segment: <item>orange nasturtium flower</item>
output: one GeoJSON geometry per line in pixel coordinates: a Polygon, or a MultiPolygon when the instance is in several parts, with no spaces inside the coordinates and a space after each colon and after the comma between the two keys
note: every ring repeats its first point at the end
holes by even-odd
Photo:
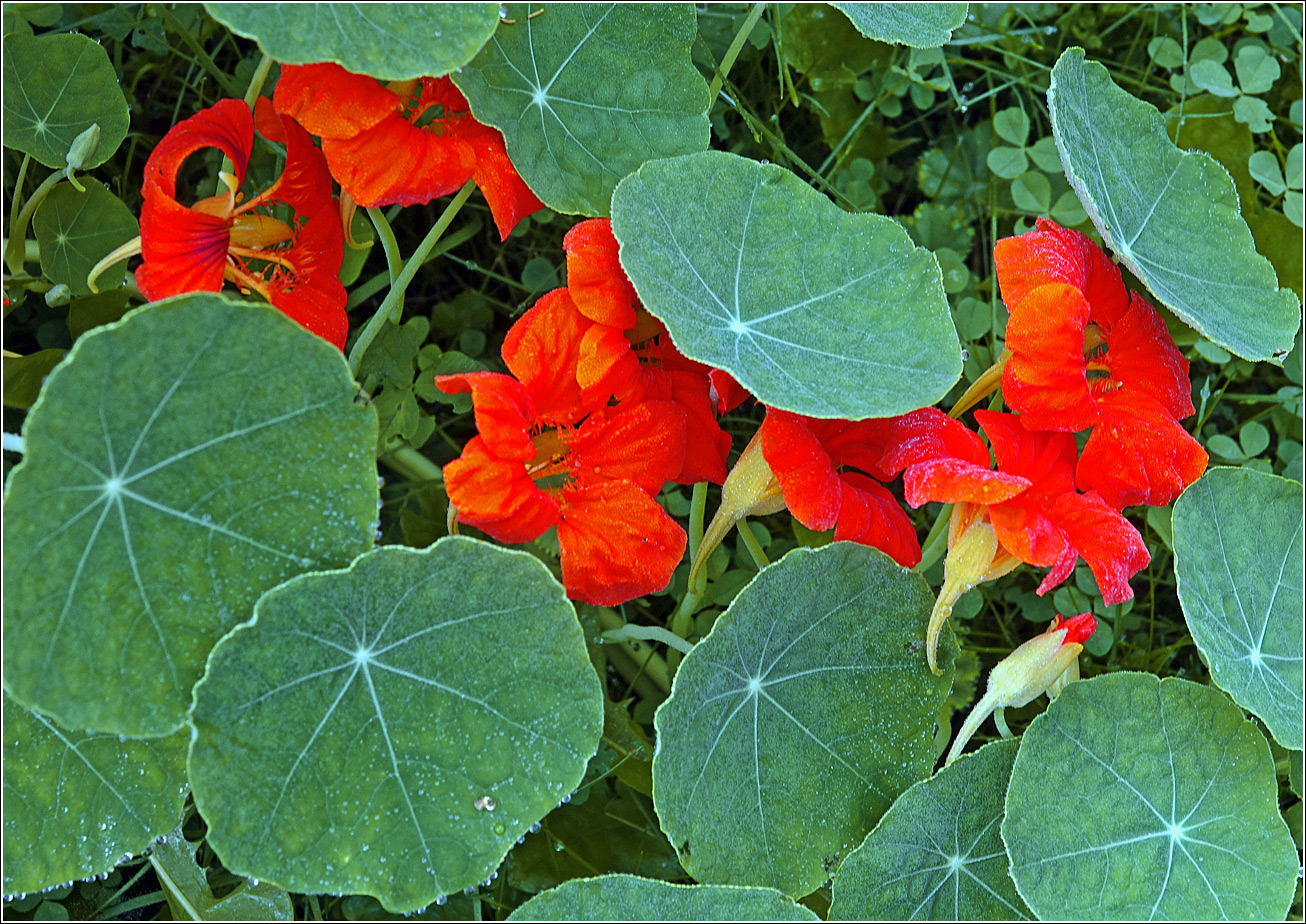
{"type": "Polygon", "coordinates": [[[1067,619],[1057,615],[1047,631],[1023,643],[990,671],[985,695],[972,709],[948,753],[945,766],[956,758],[989,714],[994,714],[996,723],[1003,737],[1010,737],[1003,714],[1004,708],[1020,708],[1046,692],[1051,700],[1069,683],[1079,678],[1078,657],[1084,644],[1095,631],[1096,621],[1092,615],[1086,613],[1067,619]]]}
{"type": "Polygon", "coordinates": [[[501,132],[472,118],[467,102],[448,77],[382,83],[372,77],[350,73],[335,63],[284,66],[273,97],[277,111],[292,116],[321,141],[332,175],[355,202],[366,207],[422,204],[457,191],[471,177],[487,201],[503,240],[520,220],[544,206],[530,190],[509,161],[501,132]]]}
{"type": "Polygon", "coordinates": [[[144,263],[136,272],[137,285],[149,301],[189,292],[220,290],[225,279],[246,291],[255,291],[296,322],[342,349],[347,336],[346,293],[338,277],[343,255],[343,233],[326,163],[306,132],[290,119],[277,117],[266,99],[260,99],[254,116],[242,100],[226,99],[175,125],[155,147],[145,166],[140,242],[144,263]],[[176,176],[189,155],[205,148],[217,148],[231,159],[235,175],[220,175],[230,191],[184,207],[176,198],[176,176]],[[286,145],[286,167],[279,178],[265,192],[246,200],[240,192],[250,157],[256,119],[261,135],[286,145]],[[289,224],[272,215],[277,204],[293,213],[289,224]]]}
{"type": "Polygon", "coordinates": [[[581,338],[577,379],[588,402],[600,407],[613,397],[620,401],[668,400],[678,404],[686,416],[686,446],[684,467],[671,479],[679,483],[723,482],[732,438],[717,424],[711,374],[719,371],[684,357],[674,345],[664,325],[645,310],[618,260],[618,243],[612,233],[610,219],[600,218],[581,221],[566,234],[563,245],[567,255],[567,289],[586,326],[581,338]]]}
{"type": "Polygon", "coordinates": [[[897,418],[857,421],[812,418],[768,407],[766,417],[724,482],[721,505],[708,528],[691,569],[690,588],[710,554],[741,516],[772,514],[787,507],[798,521],[814,531],[835,528],[835,541],[852,541],[880,549],[906,568],[920,562],[921,552],[914,525],[884,484],[895,476],[881,465],[897,418]]]}
{"type": "Polygon", "coordinates": [[[1022,563],[1052,568],[1036,590],[1042,596],[1068,578],[1080,556],[1087,562],[1108,605],[1133,598],[1129,578],[1147,565],[1151,558],[1136,528],[1096,492],[1077,493],[1074,482],[1077,451],[1073,434],[1030,430],[1021,416],[987,411],[975,411],[975,418],[990,439],[998,470],[990,468],[988,449],[976,434],[936,409],[926,408],[898,418],[883,465],[887,472],[904,471],[904,496],[914,508],[931,501],[953,503],[943,584],[927,629],[927,658],[934,671],[938,636],[956,601],[977,584],[1003,576],[1022,563]]]}
{"type": "Polygon", "coordinates": [[[575,377],[585,320],[576,309],[566,288],[547,294],[511,328],[503,347],[503,358],[512,375],[483,372],[436,377],[437,386],[448,394],[471,392],[478,432],[458,458],[444,467],[444,483],[459,520],[507,543],[534,540],[556,525],[565,588],[571,598],[599,605],[612,605],[665,588],[686,547],[685,531],[654,501],[654,495],[684,466],[685,418],[678,404],[663,400],[628,401],[596,407],[586,403],[575,377]]]}
{"type": "Polygon", "coordinates": [[[1002,375],[1003,400],[1023,415],[1029,429],[1071,431],[1093,428],[1075,473],[1079,488],[1097,492],[1116,509],[1135,504],[1166,505],[1204,472],[1209,456],[1177,421],[1193,413],[1187,366],[1156,309],[1139,294],[1126,291],[1118,267],[1085,235],[1039,218],[1035,231],[998,241],[994,251],[997,276],[1010,317],[1006,331],[1007,357],[1002,375]]]}

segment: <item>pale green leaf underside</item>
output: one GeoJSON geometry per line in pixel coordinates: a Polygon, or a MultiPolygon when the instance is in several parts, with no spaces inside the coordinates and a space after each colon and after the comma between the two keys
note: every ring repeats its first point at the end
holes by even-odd
{"type": "Polygon", "coordinates": [[[244,882],[221,899],[215,898],[208,883],[205,869],[196,862],[197,844],[186,841],[179,825],[151,847],[150,862],[177,920],[202,921],[241,921],[294,920],[293,907],[286,891],[270,883],[244,882]]]}
{"type": "Polygon", "coordinates": [[[691,61],[690,47],[697,33],[694,11],[691,5],[509,4],[506,11],[515,24],[505,23],[471,63],[453,76],[477,119],[503,131],[508,154],[522,178],[547,206],[562,213],[607,216],[612,192],[619,181],[648,160],[705,150],[709,144],[708,86],[691,61]]]}
{"type": "Polygon", "coordinates": [[[1303,551],[1302,484],[1250,469],[1214,468],[1184,492],[1174,507],[1174,548],[1178,595],[1193,637],[1209,666],[1214,682],[1264,721],[1276,739],[1287,748],[1300,750],[1303,745],[1303,551]]]}
{"type": "Polygon", "coordinates": [[[776,890],[725,885],[682,885],[625,874],[613,874],[586,879],[573,879],[534,897],[515,910],[507,919],[517,921],[591,921],[604,920],[627,921],[651,920],[658,921],[819,921],[818,915],[776,890]]]}
{"type": "Polygon", "coordinates": [[[951,680],[954,651],[949,634],[940,653],[945,674],[936,678],[927,667],[922,642],[932,600],[923,581],[873,548],[837,542],[818,550],[798,549],[762,571],[739,595],[679,668],[670,698],[657,711],[658,749],[653,762],[654,801],[663,828],[689,873],[700,881],[776,887],[790,895],[805,895],[827,878],[837,859],[852,850],[902,790],[928,774],[933,760],[933,724],[951,680]]]}
{"type": "Polygon", "coordinates": [[[285,64],[335,62],[351,72],[371,75],[383,80],[403,80],[425,76],[439,77],[467,63],[493,34],[498,24],[498,3],[411,3],[395,4],[325,3],[281,4],[239,3],[205,3],[208,13],[237,34],[256,40],[265,52],[285,64]]]}
{"type": "Polygon", "coordinates": [[[82,337],[49,378],[23,427],[27,453],[6,484],[4,523],[4,685],[12,696],[70,726],[136,735],[165,734],[181,726],[207,653],[222,634],[249,615],[260,593],[303,570],[341,565],[371,546],[376,509],[375,412],[354,404],[355,388],[341,353],[270,307],[199,293],[155,303],[82,337]]]}
{"type": "Polygon", "coordinates": [[[561,587],[535,557],[465,538],[447,536],[425,551],[389,546],[359,558],[347,571],[303,575],[266,594],[256,606],[255,621],[231,632],[213,651],[205,678],[196,688],[190,770],[196,803],[209,825],[209,839],[229,869],[300,892],[370,893],[394,911],[410,911],[486,879],[522,835],[575,788],[596,748],[602,725],[602,692],[574,612],[561,587]]]}
{"type": "Polygon", "coordinates": [[[93,152],[83,160],[82,169],[91,169],[108,161],[125,137],[129,126],[128,107],[107,52],[88,36],[77,34],[58,34],[35,37],[14,34],[4,39],[3,68],[3,122],[4,144],[28,154],[46,167],[65,168],[71,143],[93,124],[99,124],[99,143],[93,152]]]}
{"type": "Polygon", "coordinates": [[[1029,918],[1029,910],[1016,892],[1008,870],[1008,858],[999,830],[1004,810],[1004,797],[1019,741],[1011,739],[992,742],[943,769],[933,777],[915,784],[899,797],[864,842],[841,865],[834,879],[831,920],[1008,920],[1029,918]]]}
{"type": "MultiPolygon", "coordinates": [[[[53,282],[67,284],[75,297],[90,294],[87,278],[91,269],[117,247],[136,237],[139,231],[137,220],[128,207],[102,184],[88,177],[79,178],[86,192],[79,192],[70,184],[60,184],[43,201],[33,217],[33,229],[39,242],[42,272],[53,282]]],[[[102,292],[122,284],[127,263],[126,257],[100,274],[97,285],[102,292]]]]}
{"type": "Polygon", "coordinates": [[[1171,310],[1209,339],[1250,360],[1281,360],[1291,348],[1301,320],[1301,305],[1290,291],[1277,288],[1277,276],[1270,262],[1258,254],[1250,230],[1241,216],[1233,182],[1222,166],[1205,153],[1181,151],[1166,135],[1164,117],[1153,107],[1116,86],[1102,64],[1085,61],[1083,49],[1072,48],[1063,53],[1053,70],[1048,97],[1054,137],[1068,178],[1101,235],[1123,263],[1171,310]]]}
{"type": "Polygon", "coordinates": [[[918,48],[932,48],[944,45],[951,39],[952,32],[966,21],[968,3],[928,3],[831,3],[834,7],[842,11],[863,35],[879,41],[902,44],[918,48]]]}
{"type": "Polygon", "coordinates": [[[70,731],[4,697],[3,708],[4,731],[3,760],[4,819],[3,823],[4,893],[32,892],[111,871],[125,854],[139,853],[180,819],[187,788],[185,766],[187,737],[183,732],[164,738],[120,741],[117,735],[70,731]]]}
{"type": "Polygon", "coordinates": [[[621,260],[647,310],[665,322],[678,348],[687,356],[729,372],[764,404],[813,417],[856,419],[892,416],[936,403],[961,375],[961,355],[936,259],[929,251],[915,246],[901,225],[881,215],[846,213],[787,170],[723,152],[714,151],[650,163],[622,182],[613,198],[613,230],[621,245],[621,260]]]}
{"type": "Polygon", "coordinates": [[[1001,832],[1011,859],[1011,874],[1022,897],[1039,918],[1070,920],[1141,920],[1283,919],[1291,903],[1298,870],[1297,852],[1278,808],[1274,764],[1264,736],[1221,691],[1187,681],[1124,671],[1071,684],[1026,731],[1012,771],[1001,832]]]}

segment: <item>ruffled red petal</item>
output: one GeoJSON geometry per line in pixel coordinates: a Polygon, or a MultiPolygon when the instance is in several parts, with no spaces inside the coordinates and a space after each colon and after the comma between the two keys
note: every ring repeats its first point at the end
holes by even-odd
{"type": "Polygon", "coordinates": [[[604,407],[612,397],[622,400],[642,398],[644,391],[643,370],[626,334],[617,328],[598,323],[590,323],[585,330],[580,343],[577,370],[577,380],[587,404],[593,407],[604,407]]]}
{"type": "MultiPolygon", "coordinates": [[[[1048,517],[1063,530],[1070,544],[1090,567],[1106,604],[1116,604],[1132,598],[1133,592],[1128,579],[1148,565],[1150,557],[1142,537],[1134,526],[1097,494],[1091,492],[1083,495],[1070,493],[1057,498],[1048,510],[1048,517]]],[[[1045,593],[1048,588],[1041,586],[1038,593],[1045,593]]]]}
{"type": "Polygon", "coordinates": [[[459,121],[456,134],[473,150],[475,166],[473,174],[477,187],[485,198],[502,240],[506,239],[520,221],[544,207],[544,203],[536,196],[517,172],[508,155],[502,133],[476,121],[468,114],[459,121]]]}
{"type": "Polygon", "coordinates": [[[936,408],[923,408],[886,421],[884,431],[878,435],[888,449],[878,465],[887,474],[894,475],[912,465],[944,459],[967,463],[971,467],[988,470],[990,466],[990,458],[988,449],[978,435],[936,408]]]}
{"type": "Polygon", "coordinates": [[[722,369],[711,369],[709,373],[710,395],[718,414],[724,415],[744,402],[751,394],[722,369]]]}
{"type": "Polygon", "coordinates": [[[1188,376],[1189,364],[1175,345],[1164,321],[1154,307],[1140,295],[1134,293],[1127,313],[1106,332],[1108,350],[1104,358],[1110,377],[1093,381],[1094,391],[1098,397],[1120,388],[1145,394],[1160,404],[1174,419],[1182,419],[1194,413],[1188,376]]]}
{"type": "Polygon", "coordinates": [[[278,112],[292,117],[311,133],[325,139],[349,138],[374,127],[388,116],[402,109],[402,102],[398,95],[369,76],[350,73],[338,64],[321,63],[305,65],[283,65],[273,98],[274,106],[278,112]]]}
{"type": "Polygon", "coordinates": [[[831,458],[812,429],[812,419],[773,408],[768,408],[766,417],[758,432],[764,459],[781,486],[785,503],[795,517],[810,529],[824,530],[834,526],[839,515],[842,497],[842,485],[831,458]]]}
{"type": "Polygon", "coordinates": [[[1029,479],[992,470],[988,467],[957,459],[943,457],[909,466],[904,473],[904,498],[914,509],[928,502],[956,503],[967,502],[983,505],[999,503],[1017,496],[1030,487],[1029,479]]]}
{"type": "Polygon", "coordinates": [[[687,541],[684,531],[652,498],[630,482],[613,481],[582,487],[571,487],[563,489],[558,533],[564,584],[570,598],[595,605],[612,606],[665,588],[683,556],[687,541]]]}
{"type": "Polygon", "coordinates": [[[653,496],[683,467],[685,451],[685,416],[677,404],[667,401],[650,401],[636,404],[619,406],[598,411],[588,418],[571,439],[568,460],[572,476],[578,486],[585,487],[607,481],[628,481],[653,496]]]}
{"type": "Polygon", "coordinates": [[[579,310],[591,320],[625,331],[636,327],[636,311],[639,301],[634,289],[621,266],[618,257],[618,243],[612,233],[610,218],[596,218],[582,221],[571,228],[563,239],[563,247],[567,254],[567,285],[579,310]]]}
{"type": "Polygon", "coordinates": [[[1002,379],[1003,397],[1011,407],[1028,417],[1032,425],[1040,428],[1076,431],[1090,426],[1097,420],[1097,408],[1090,391],[1084,354],[1085,329],[1090,316],[1090,305],[1079,288],[1062,284],[1048,284],[1034,287],[1011,310],[1006,333],[1006,346],[1011,352],[1004,367],[1002,379]]]}
{"type": "Polygon", "coordinates": [[[311,332],[327,340],[343,351],[349,330],[349,320],[346,310],[347,294],[339,278],[339,272],[343,257],[343,231],[336,202],[328,197],[324,206],[300,225],[292,248],[280,253],[296,267],[292,274],[274,266],[267,278],[272,305],[311,332]]]}
{"type": "MultiPolygon", "coordinates": [[[[336,207],[332,191],[332,178],[324,155],[314,144],[308,132],[291,118],[278,115],[267,98],[259,97],[255,105],[254,117],[256,128],[265,138],[286,145],[286,161],[281,176],[259,197],[285,203],[302,215],[315,215],[322,211],[336,207]]],[[[336,225],[341,224],[337,216],[336,225]]]]}
{"type": "Polygon", "coordinates": [[[443,481],[451,503],[457,508],[460,520],[505,543],[520,543],[535,539],[559,520],[559,504],[535,485],[521,462],[501,458],[490,451],[484,440],[478,436],[469,441],[460,457],[447,464],[443,470],[443,481]]]}
{"type": "Polygon", "coordinates": [[[522,383],[530,395],[539,419],[558,424],[572,424],[584,416],[589,408],[577,379],[582,338],[590,323],[576,308],[565,287],[547,293],[509,329],[502,348],[502,356],[511,373],[522,383]]]}
{"type": "Polygon", "coordinates": [[[727,474],[727,461],[732,443],[731,437],[718,424],[702,375],[690,372],[655,370],[659,379],[669,384],[668,398],[679,406],[685,417],[685,449],[683,467],[670,479],[680,484],[693,484],[705,481],[717,484],[723,483],[727,474]]]}
{"type": "Polygon", "coordinates": [[[535,406],[526,388],[512,377],[496,373],[478,372],[434,377],[436,386],[446,394],[471,393],[477,429],[487,448],[500,458],[525,463],[535,459],[537,449],[528,431],[538,422],[535,406]]]}
{"type": "Polygon", "coordinates": [[[836,541],[850,541],[874,547],[886,553],[903,567],[913,567],[921,560],[921,551],[915,528],[911,521],[894,496],[882,485],[870,477],[856,472],[846,472],[841,475],[841,504],[834,535],[836,541]]]}
{"type": "Polygon", "coordinates": [[[424,204],[436,198],[456,192],[472,176],[475,166],[472,148],[451,136],[439,136],[415,127],[398,113],[392,113],[372,128],[355,136],[339,139],[323,138],[322,147],[332,174],[340,185],[362,207],[377,207],[394,204],[407,205],[424,204]]]}
{"type": "Polygon", "coordinates": [[[1074,490],[1074,474],[1077,457],[1076,443],[1072,434],[1032,430],[1024,416],[981,410],[975,412],[976,421],[989,437],[998,469],[1002,472],[1023,477],[1030,482],[1029,498],[1048,498],[1074,490]]]}
{"type": "Polygon", "coordinates": [[[1039,566],[1055,566],[1065,553],[1069,541],[1064,533],[1047,515],[1046,499],[1023,495],[989,507],[989,520],[1000,544],[1015,557],[1029,564],[1039,566]]]}
{"type": "Polygon", "coordinates": [[[1015,311],[1033,290],[1047,284],[1065,284],[1081,291],[1092,308],[1091,320],[1108,327],[1128,309],[1129,299],[1118,269],[1101,249],[1082,233],[1061,227],[1049,219],[1037,219],[1035,231],[998,241],[994,249],[995,265],[1003,301],[1010,311],[1015,311]]]}
{"type": "Polygon", "coordinates": [[[1175,499],[1206,470],[1208,454],[1164,407],[1145,395],[1132,393],[1126,389],[1105,396],[1100,400],[1101,419],[1090,436],[1076,469],[1076,482],[1081,489],[1097,491],[1112,507],[1118,509],[1137,504],[1164,506],[1175,499]]]}

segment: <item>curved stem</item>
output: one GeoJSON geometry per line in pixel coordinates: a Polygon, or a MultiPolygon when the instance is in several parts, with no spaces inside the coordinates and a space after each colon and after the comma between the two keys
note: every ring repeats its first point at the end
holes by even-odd
{"type": "Polygon", "coordinates": [[[379,457],[378,461],[410,481],[419,482],[433,482],[442,483],[442,471],[440,467],[411,446],[405,446],[379,457]]]}
{"type": "Polygon", "coordinates": [[[750,553],[759,571],[769,566],[769,560],[745,517],[740,517],[737,526],[738,534],[750,553]]]}
{"type": "Polygon", "coordinates": [[[350,350],[348,360],[351,374],[356,375],[363,355],[388,321],[397,322],[402,312],[404,293],[429,253],[467,200],[475,186],[474,180],[469,179],[455,196],[405,264],[376,313],[364,326],[350,350]]]}
{"type": "Polygon", "coordinates": [[[392,287],[402,270],[403,264],[397,241],[392,229],[383,212],[376,208],[367,208],[366,211],[382,244],[386,259],[390,282],[392,287]]]}
{"type": "Polygon", "coordinates": [[[5,254],[5,262],[14,276],[22,273],[25,253],[25,241],[27,229],[33,214],[52,190],[65,179],[65,171],[56,171],[48,176],[37,188],[23,206],[16,217],[11,222],[9,230],[9,244],[5,254]]]}

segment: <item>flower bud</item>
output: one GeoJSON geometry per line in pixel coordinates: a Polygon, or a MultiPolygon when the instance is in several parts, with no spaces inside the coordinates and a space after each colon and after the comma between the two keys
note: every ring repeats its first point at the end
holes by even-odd
{"type": "Polygon", "coordinates": [[[94,123],[72,140],[66,159],[67,167],[73,169],[82,169],[88,160],[94,153],[98,147],[100,139],[100,128],[98,123],[94,123]]]}
{"type": "Polygon", "coordinates": [[[1052,697],[1078,676],[1077,658],[1086,640],[1093,634],[1096,624],[1094,617],[1086,613],[1064,621],[1058,616],[1047,631],[1021,645],[990,671],[985,695],[972,710],[949,752],[946,763],[950,763],[956,758],[982,722],[992,713],[1011,707],[1021,707],[1046,692],[1052,697]],[[1073,667],[1075,676],[1067,676],[1073,667]]]}
{"type": "Polygon", "coordinates": [[[72,294],[69,285],[62,283],[58,283],[46,292],[44,297],[47,305],[51,307],[58,307],[66,305],[71,301],[72,294]]]}

